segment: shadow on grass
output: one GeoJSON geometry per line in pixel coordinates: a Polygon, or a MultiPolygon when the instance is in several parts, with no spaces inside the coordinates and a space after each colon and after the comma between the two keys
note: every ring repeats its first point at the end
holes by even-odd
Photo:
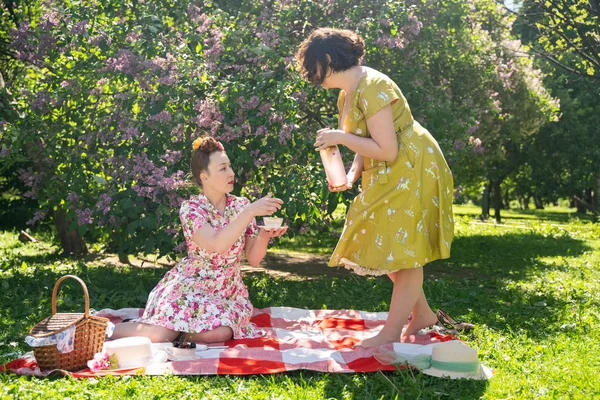
{"type": "MultiPolygon", "coordinates": [[[[537,275],[565,267],[544,263],[542,257],[576,257],[590,249],[583,242],[564,236],[553,238],[535,234],[526,233],[497,236],[478,236],[459,237],[455,240],[452,259],[437,261],[425,267],[426,277],[424,288],[432,308],[444,308],[456,317],[468,316],[471,322],[503,330],[518,327],[527,331],[532,336],[550,334],[548,330],[540,330],[540,326],[551,326],[571,304],[562,297],[549,292],[533,293],[514,285],[509,287],[508,281],[528,281],[537,275]]],[[[87,283],[93,308],[143,307],[150,291],[169,268],[88,267],[85,262],[75,262],[47,267],[48,263],[59,257],[54,254],[32,256],[22,255],[3,266],[12,265],[10,272],[3,277],[0,323],[7,328],[0,335],[0,341],[11,341],[26,334],[27,330],[50,313],[51,292],[55,282],[63,275],[70,273],[80,276],[87,283]],[[21,260],[30,266],[24,271],[20,270],[21,260]]],[[[338,276],[315,274],[314,265],[307,262],[296,267],[294,274],[310,274],[312,280],[275,278],[265,274],[250,274],[245,277],[251,300],[256,307],[285,306],[313,309],[357,309],[371,311],[387,311],[393,285],[387,277],[367,278],[349,274],[343,269],[338,276]]],[[[77,282],[67,283],[66,295],[58,308],[63,312],[77,311],[71,308],[84,304],[77,282]]],[[[315,268],[337,271],[323,266],[323,257],[315,268]]],[[[282,261],[279,268],[289,270],[289,265],[282,261]]],[[[278,268],[275,262],[268,267],[278,268]]]]}
{"type": "Polygon", "coordinates": [[[417,371],[399,370],[394,372],[390,371],[373,373],[354,374],[350,380],[346,375],[332,374],[327,377],[324,392],[326,398],[381,399],[379,398],[400,399],[438,398],[442,397],[471,399],[479,398],[484,394],[489,382],[474,380],[455,380],[443,379],[429,376],[417,371]]]}
{"type": "Polygon", "coordinates": [[[500,235],[477,235],[456,237],[452,245],[452,256],[449,262],[453,270],[458,271],[462,269],[471,270],[478,275],[484,274],[490,276],[497,274],[503,276],[510,275],[514,278],[522,278],[538,270],[539,260],[546,257],[577,257],[591,249],[584,241],[574,239],[567,235],[555,237],[530,232],[516,233],[511,232],[500,235]]]}
{"type": "Polygon", "coordinates": [[[592,249],[585,242],[566,236],[554,237],[531,233],[508,233],[501,236],[480,235],[459,237],[453,242],[453,258],[435,263],[425,268],[430,279],[425,284],[425,290],[430,303],[435,304],[458,317],[467,316],[469,322],[486,325],[494,329],[508,331],[519,330],[534,338],[545,338],[559,330],[558,323],[572,308],[573,302],[563,294],[550,288],[539,288],[538,279],[554,271],[563,272],[569,270],[567,266],[554,264],[552,258],[575,258],[592,249]]]}
{"type": "MultiPolygon", "coordinates": [[[[567,223],[576,219],[593,222],[594,220],[593,215],[584,213],[572,212],[566,212],[547,210],[528,210],[512,209],[510,210],[502,210],[500,214],[503,222],[517,221],[522,222],[539,220],[543,221],[562,222],[567,223]]],[[[473,218],[473,220],[480,220],[478,218],[480,211],[476,212],[470,211],[462,211],[459,209],[455,209],[453,214],[457,217],[467,216],[473,218]]],[[[489,217],[488,222],[493,223],[495,218],[493,210],[492,215],[489,217]]]]}

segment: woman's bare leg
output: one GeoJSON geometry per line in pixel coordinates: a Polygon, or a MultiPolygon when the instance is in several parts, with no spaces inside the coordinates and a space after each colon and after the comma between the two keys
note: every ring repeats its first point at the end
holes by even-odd
{"type": "Polygon", "coordinates": [[[396,271],[393,276],[394,284],[388,317],[382,330],[375,336],[358,343],[357,346],[362,347],[372,347],[390,343],[397,342],[402,334],[402,329],[407,321],[410,314],[422,293],[423,273],[422,268],[409,269],[396,271]]]}
{"type": "MultiPolygon", "coordinates": [[[[417,301],[417,302],[412,310],[412,318],[406,328],[398,338],[398,341],[401,341],[401,336],[407,336],[415,333],[421,329],[434,325],[438,320],[436,315],[429,306],[422,288],[421,286],[421,292],[417,301]]],[[[395,271],[387,275],[394,283],[396,272],[395,271]]]]}
{"type": "Polygon", "coordinates": [[[177,336],[179,332],[170,329],[155,325],[146,324],[135,322],[125,322],[116,325],[111,339],[117,339],[125,337],[138,336],[142,336],[150,338],[152,342],[158,343],[161,342],[172,342],[177,336]]]}
{"type": "Polygon", "coordinates": [[[414,334],[421,329],[428,327],[435,324],[438,320],[436,315],[431,309],[426,299],[423,289],[421,287],[421,292],[419,297],[412,311],[412,318],[405,330],[403,331],[402,336],[406,336],[414,334]]]}
{"type": "Polygon", "coordinates": [[[233,336],[233,332],[231,328],[227,326],[221,326],[216,329],[204,332],[191,334],[188,335],[188,340],[195,342],[208,343],[215,343],[224,342],[231,339],[233,336]]]}

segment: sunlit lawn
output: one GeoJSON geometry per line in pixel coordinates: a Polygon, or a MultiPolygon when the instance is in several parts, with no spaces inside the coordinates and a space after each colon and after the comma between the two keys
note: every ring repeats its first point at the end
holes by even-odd
{"type": "MultiPolygon", "coordinates": [[[[450,381],[408,372],[337,375],[311,372],[298,372],[267,376],[233,377],[141,377],[82,380],[63,378],[37,379],[0,374],[0,398],[242,398],[422,398],[490,398],[574,398],[589,399],[600,396],[600,311],[600,225],[591,223],[589,218],[578,219],[572,210],[561,208],[521,211],[503,211],[503,225],[497,225],[491,220],[485,225],[478,220],[479,208],[472,206],[456,206],[457,231],[452,258],[426,267],[425,291],[433,308],[444,308],[456,317],[477,324],[474,335],[463,337],[470,345],[478,349],[483,362],[495,370],[496,376],[488,382],[450,381]]],[[[59,258],[50,233],[36,232],[44,240],[37,244],[20,244],[14,231],[0,232],[0,363],[29,350],[23,339],[29,328],[50,312],[50,292],[57,277],[73,272],[88,282],[92,307],[97,308],[142,307],[149,291],[164,273],[164,268],[121,268],[93,266],[89,263],[59,258]]],[[[347,308],[386,312],[392,285],[386,278],[342,277],[323,276],[307,280],[288,280],[265,275],[250,275],[246,280],[255,307],[288,306],[306,308],[347,308]]],[[[280,244],[278,251],[312,251],[327,254],[336,242],[331,234],[309,233],[280,244]]],[[[63,311],[76,310],[81,303],[81,295],[76,286],[71,284],[60,306],[63,311]]]]}

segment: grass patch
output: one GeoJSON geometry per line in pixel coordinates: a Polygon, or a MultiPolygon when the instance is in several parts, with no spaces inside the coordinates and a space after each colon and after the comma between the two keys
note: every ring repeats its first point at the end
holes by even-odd
{"type": "MultiPolygon", "coordinates": [[[[456,234],[452,259],[436,262],[426,267],[425,290],[432,308],[444,308],[456,317],[477,324],[475,333],[463,338],[479,350],[481,359],[497,373],[489,382],[449,381],[406,371],[348,375],[307,372],[295,372],[269,376],[229,377],[129,377],[82,380],[63,378],[39,379],[0,374],[0,398],[232,398],[353,398],[460,399],[483,398],[593,398],[600,395],[600,381],[596,378],[600,364],[600,238],[600,226],[563,209],[503,211],[504,225],[478,222],[478,208],[459,205],[456,209],[456,234]]],[[[30,327],[50,313],[51,289],[58,278],[67,273],[76,274],[87,282],[93,308],[142,307],[149,292],[167,269],[99,266],[95,263],[60,258],[50,236],[36,233],[44,239],[40,243],[20,244],[16,231],[2,231],[0,238],[0,362],[5,362],[30,349],[23,340],[30,327]]],[[[388,278],[342,277],[323,276],[303,281],[254,274],[245,278],[255,307],[286,306],[305,308],[350,308],[374,311],[387,311],[392,285],[388,278]]],[[[309,249],[320,254],[328,254],[335,244],[335,235],[314,233],[279,243],[277,251],[309,249]]],[[[74,282],[64,286],[58,309],[65,312],[82,310],[82,293],[74,282]]]]}

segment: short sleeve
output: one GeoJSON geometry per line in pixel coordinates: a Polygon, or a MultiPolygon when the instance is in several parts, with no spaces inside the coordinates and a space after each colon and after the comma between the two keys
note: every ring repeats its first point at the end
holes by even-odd
{"type": "Polygon", "coordinates": [[[361,95],[358,106],[367,120],[386,106],[392,104],[400,99],[395,87],[395,85],[389,78],[385,79],[381,78],[373,81],[368,84],[361,95]]]}
{"type": "MultiPolygon", "coordinates": [[[[245,236],[248,237],[256,237],[258,236],[260,232],[255,218],[252,218],[251,222],[249,223],[245,232],[245,236]]],[[[240,207],[240,211],[250,205],[250,201],[247,198],[243,197],[239,197],[240,207]]]]}
{"type": "Polygon", "coordinates": [[[180,218],[185,238],[192,239],[194,233],[201,228],[207,223],[208,216],[208,212],[200,203],[193,201],[186,201],[182,203],[180,210],[180,218]]]}

